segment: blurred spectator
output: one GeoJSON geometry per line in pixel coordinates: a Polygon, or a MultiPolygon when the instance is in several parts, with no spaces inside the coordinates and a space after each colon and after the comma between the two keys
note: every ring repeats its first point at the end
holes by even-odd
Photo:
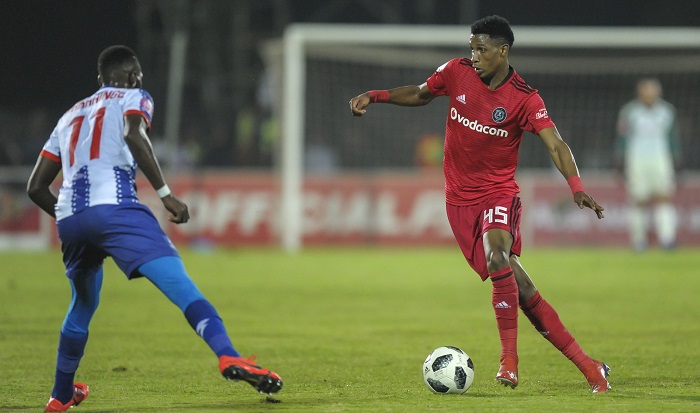
{"type": "Polygon", "coordinates": [[[663,88],[656,78],[647,78],[639,81],[637,85],[637,98],[623,106],[619,113],[618,122],[617,163],[620,168],[624,167],[627,188],[632,204],[629,229],[632,246],[638,251],[646,249],[648,243],[647,239],[648,209],[654,206],[654,220],[657,239],[663,248],[669,249],[674,247],[676,240],[677,214],[672,202],[675,190],[675,182],[674,166],[680,166],[680,152],[675,107],[661,98],[663,88]]]}
{"type": "Polygon", "coordinates": [[[235,138],[235,166],[270,166],[277,143],[279,132],[277,120],[273,115],[273,103],[272,92],[269,77],[263,74],[256,90],[250,92],[250,96],[244,101],[248,103],[240,109],[236,117],[235,138]]]}

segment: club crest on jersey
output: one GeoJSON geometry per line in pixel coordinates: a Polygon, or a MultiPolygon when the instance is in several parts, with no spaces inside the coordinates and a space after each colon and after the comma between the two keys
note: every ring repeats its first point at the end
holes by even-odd
{"type": "Polygon", "coordinates": [[[150,119],[153,115],[154,108],[152,102],[148,97],[144,96],[143,96],[141,100],[140,105],[141,111],[145,112],[149,117],[150,119]]]}
{"type": "Polygon", "coordinates": [[[497,123],[501,123],[506,119],[507,115],[507,114],[506,110],[502,107],[498,107],[492,111],[492,119],[497,123]]]}

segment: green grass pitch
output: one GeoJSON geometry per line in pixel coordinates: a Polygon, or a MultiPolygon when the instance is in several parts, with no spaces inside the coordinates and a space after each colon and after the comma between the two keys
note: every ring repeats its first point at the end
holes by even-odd
{"type": "MultiPolygon", "coordinates": [[[[106,269],[101,304],[92,323],[89,343],[76,378],[91,386],[90,397],[72,412],[221,412],[244,411],[285,412],[663,412],[700,411],[700,250],[683,249],[669,253],[654,251],[639,255],[620,249],[526,249],[521,260],[539,288],[587,352],[612,366],[612,392],[593,396],[580,372],[533,329],[524,315],[519,318],[520,385],[515,391],[495,385],[494,376],[498,367],[499,344],[490,297],[490,284],[481,282],[469,268],[456,247],[431,249],[369,248],[310,249],[293,257],[271,249],[219,250],[207,253],[182,251],[187,270],[221,314],[237,349],[246,355],[256,353],[261,364],[278,372],[284,379],[284,389],[275,397],[282,402],[271,404],[245,383],[226,382],[218,373],[215,358],[187,324],[181,313],[145,279],[128,282],[109,259],[106,269]],[[465,395],[433,395],[421,380],[422,361],[431,350],[442,345],[460,346],[474,359],[476,376],[472,387],[465,395]]],[[[0,253],[0,412],[42,412],[52,386],[58,332],[70,298],[58,251],[42,253],[0,253]]]]}

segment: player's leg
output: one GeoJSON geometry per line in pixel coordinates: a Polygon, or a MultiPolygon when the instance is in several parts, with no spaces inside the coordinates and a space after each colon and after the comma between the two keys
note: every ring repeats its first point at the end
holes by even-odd
{"type": "Polygon", "coordinates": [[[483,246],[487,264],[489,278],[492,282],[492,303],[495,313],[502,348],[500,360],[500,366],[496,379],[502,384],[515,388],[518,384],[517,367],[518,363],[517,348],[517,322],[519,301],[518,289],[509,258],[514,237],[507,231],[502,229],[490,229],[483,234],[483,246]]]}
{"type": "Polygon", "coordinates": [[[92,234],[84,226],[93,220],[91,208],[57,222],[58,234],[62,244],[63,260],[70,283],[72,292],[71,302],[62,326],[59,341],[54,386],[52,396],[46,406],[46,411],[66,411],[71,407],[78,404],[87,397],[89,389],[84,383],[74,382],[75,373],[82,358],[87,341],[89,324],[99,304],[103,275],[102,264],[105,256],[104,252],[92,244],[92,234]]]}
{"type": "Polygon", "coordinates": [[[654,178],[648,172],[648,165],[638,162],[634,162],[631,160],[627,168],[627,188],[631,203],[629,218],[629,234],[631,244],[635,251],[640,252],[645,250],[648,245],[647,235],[648,233],[649,215],[648,211],[651,194],[651,183],[654,178]]]}
{"type": "Polygon", "coordinates": [[[122,271],[130,278],[145,276],[163,292],[165,296],[181,309],[191,326],[207,343],[217,356],[227,355],[232,356],[239,356],[238,352],[233,348],[219,315],[214,308],[204,297],[188,275],[176,250],[162,230],[152,213],[143,205],[117,205],[92,208],[95,214],[99,214],[102,220],[95,224],[105,227],[97,232],[105,233],[100,239],[100,246],[111,256],[122,271]]]}
{"type": "Polygon", "coordinates": [[[510,261],[518,286],[521,309],[538,332],[576,365],[586,377],[594,392],[606,392],[610,387],[606,379],[608,368],[604,364],[589,357],[562,323],[555,309],[542,297],[516,255],[510,255],[510,261]],[[601,374],[600,368],[604,368],[601,374]]]}
{"type": "Polygon", "coordinates": [[[657,239],[663,249],[671,249],[675,247],[677,224],[678,220],[676,210],[672,202],[673,195],[675,190],[675,174],[673,164],[671,157],[660,157],[649,163],[649,169],[654,171],[649,183],[651,193],[650,193],[654,206],[654,227],[657,239]]]}
{"type": "Polygon", "coordinates": [[[469,264],[483,280],[492,279],[492,300],[502,345],[501,366],[497,375],[499,382],[513,387],[517,386],[517,320],[518,296],[517,289],[508,258],[512,248],[518,249],[513,253],[519,253],[520,243],[519,236],[513,237],[510,232],[517,234],[518,221],[520,213],[520,204],[518,198],[508,197],[496,200],[487,206],[464,206],[446,205],[447,217],[454,235],[462,252],[469,264]]]}
{"type": "Polygon", "coordinates": [[[171,301],[180,308],[191,327],[209,346],[218,357],[225,356],[241,356],[232,345],[222,321],[218,313],[211,303],[204,297],[187,273],[180,257],[167,256],[153,260],[141,266],[138,271],[148,279],[171,301]]]}
{"type": "Polygon", "coordinates": [[[278,391],[283,385],[278,375],[256,365],[250,360],[242,358],[233,346],[221,319],[215,308],[202,294],[188,275],[176,250],[149,209],[141,204],[93,207],[102,214],[102,224],[111,229],[101,240],[101,245],[112,257],[121,270],[130,278],[144,276],[163,292],[165,296],[181,309],[190,325],[219,358],[219,365],[224,377],[245,380],[259,390],[267,393],[278,391]],[[226,370],[232,364],[237,364],[234,370],[242,369],[246,375],[241,374],[234,378],[226,374],[232,369],[226,370]]]}
{"type": "Polygon", "coordinates": [[[657,160],[653,165],[657,170],[655,174],[655,179],[653,183],[654,205],[654,219],[655,231],[658,241],[663,249],[674,249],[676,241],[676,235],[678,220],[676,210],[672,202],[673,194],[675,190],[675,173],[673,167],[673,163],[671,157],[665,157],[657,160]]]}
{"type": "Polygon", "coordinates": [[[647,237],[649,216],[647,204],[643,202],[634,202],[631,208],[629,220],[629,227],[630,241],[635,251],[640,252],[644,251],[648,245],[647,237]]]}
{"type": "Polygon", "coordinates": [[[678,221],[676,209],[668,197],[663,197],[660,201],[655,204],[654,213],[655,231],[659,242],[664,249],[673,249],[676,243],[677,221],[678,221]]]}
{"type": "Polygon", "coordinates": [[[61,329],[58,348],[54,387],[46,411],[65,411],[70,407],[78,404],[87,397],[88,387],[82,383],[74,383],[75,374],[83,355],[88,338],[88,328],[91,320],[98,306],[103,276],[102,266],[88,270],[72,272],[70,281],[72,292],[72,299],[61,329]],[[53,399],[57,400],[60,404],[56,403],[53,399]]]}
{"type": "Polygon", "coordinates": [[[195,331],[209,346],[219,359],[219,367],[222,374],[228,379],[246,381],[262,393],[273,393],[279,391],[282,386],[282,380],[277,374],[261,367],[254,363],[254,359],[243,359],[233,346],[222,321],[214,306],[204,297],[186,272],[182,260],[178,257],[167,256],[153,260],[141,266],[138,271],[148,279],[176,305],[182,310],[189,324],[195,331]]]}

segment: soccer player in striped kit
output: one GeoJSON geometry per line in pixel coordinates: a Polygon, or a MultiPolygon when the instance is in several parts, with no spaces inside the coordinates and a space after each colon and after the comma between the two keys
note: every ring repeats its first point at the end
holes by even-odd
{"type": "Polygon", "coordinates": [[[72,291],[72,300],[60,332],[54,387],[45,412],[63,412],[80,403],[88,396],[89,388],[85,383],[73,381],[88,339],[88,327],[99,303],[103,274],[103,259],[110,255],[129,279],[143,277],[148,279],[182,310],[190,326],[202,337],[219,359],[219,370],[226,379],[246,381],[261,393],[274,393],[282,388],[282,380],[278,375],[242,357],[234,348],[218,313],[189,277],[177,252],[149,209],[138,201],[135,184],[135,176],[137,165],[157,192],[172,221],[178,225],[189,221],[188,207],[174,196],[166,183],[152,149],[148,134],[154,109],[152,97],[142,87],[142,71],[135,53],[125,46],[113,46],[103,50],[98,59],[98,81],[101,88],[92,95],[78,102],[61,117],[41,152],[28,183],[28,193],[31,199],[48,214],[56,218],[66,272],[72,291]],[[62,170],[63,181],[57,198],[50,189],[50,185],[62,170]]]}
{"type": "Polygon", "coordinates": [[[404,106],[424,106],[438,96],[450,96],[450,104],[446,124],[444,165],[447,215],[456,239],[467,261],[483,280],[490,279],[492,283],[492,300],[502,347],[499,370],[496,375],[497,382],[515,388],[518,384],[517,328],[518,306],[525,313],[537,330],[580,369],[594,393],[606,392],[610,387],[607,378],[609,368],[603,363],[588,356],[564,326],[555,310],[540,294],[518,259],[521,249],[519,188],[514,177],[518,160],[518,150],[524,130],[540,136],[558,169],[570,185],[574,201],[579,207],[592,209],[600,220],[604,209],[585,192],[572,153],[557,131],[538,92],[527,84],[508,63],[508,54],[514,42],[514,35],[507,20],[499,16],[489,16],[475,22],[471,27],[470,47],[472,52],[471,58],[456,58],[442,65],[421,86],[405,86],[389,90],[371,90],[350,100],[350,108],[354,116],[363,116],[371,103],[388,103],[404,106]]]}

